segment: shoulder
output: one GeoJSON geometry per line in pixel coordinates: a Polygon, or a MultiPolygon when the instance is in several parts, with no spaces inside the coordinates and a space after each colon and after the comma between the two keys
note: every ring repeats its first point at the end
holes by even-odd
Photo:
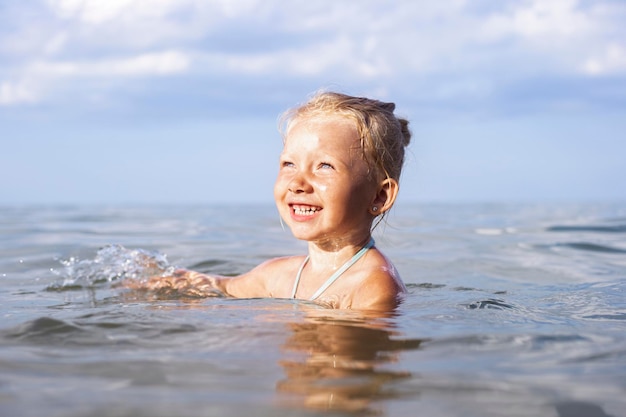
{"type": "Polygon", "coordinates": [[[301,264],[305,258],[304,256],[287,256],[270,259],[263,262],[244,275],[251,274],[262,274],[273,273],[287,271],[291,269],[297,269],[301,264]]]}
{"type": "Polygon", "coordinates": [[[383,254],[377,250],[372,252],[373,255],[368,263],[368,271],[364,275],[360,284],[353,293],[351,307],[353,309],[378,309],[389,310],[394,308],[399,304],[400,297],[407,291],[395,267],[383,254]]]}
{"type": "Polygon", "coordinates": [[[237,297],[249,298],[264,297],[283,297],[287,296],[289,283],[293,283],[297,270],[304,259],[302,255],[276,258],[265,261],[246,273],[228,280],[227,287],[228,294],[237,297]]]}

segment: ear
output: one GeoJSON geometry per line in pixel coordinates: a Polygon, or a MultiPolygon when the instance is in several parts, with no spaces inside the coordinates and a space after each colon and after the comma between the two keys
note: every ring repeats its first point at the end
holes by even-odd
{"type": "Polygon", "coordinates": [[[389,210],[393,205],[396,199],[399,189],[399,184],[395,179],[387,178],[380,182],[378,191],[369,209],[369,213],[374,216],[377,216],[382,214],[389,210]],[[374,207],[378,208],[374,211],[374,207]]]}

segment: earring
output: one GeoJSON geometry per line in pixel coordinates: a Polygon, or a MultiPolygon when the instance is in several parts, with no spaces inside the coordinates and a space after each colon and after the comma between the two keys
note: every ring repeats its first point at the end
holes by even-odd
{"type": "Polygon", "coordinates": [[[373,212],[377,212],[378,211],[378,207],[377,206],[373,206],[372,210],[373,212]]]}

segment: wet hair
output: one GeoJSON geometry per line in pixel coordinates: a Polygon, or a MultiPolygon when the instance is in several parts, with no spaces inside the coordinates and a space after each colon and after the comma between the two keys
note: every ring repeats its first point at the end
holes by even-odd
{"type": "Polygon", "coordinates": [[[284,136],[293,124],[299,120],[313,118],[320,116],[336,116],[348,118],[354,121],[360,138],[361,147],[365,160],[370,168],[370,172],[380,179],[391,178],[399,182],[401,172],[404,161],[405,147],[410,143],[411,133],[408,127],[408,120],[398,117],[394,114],[395,104],[362,97],[356,97],[334,92],[318,92],[303,104],[286,111],[280,119],[281,130],[284,136]]]}

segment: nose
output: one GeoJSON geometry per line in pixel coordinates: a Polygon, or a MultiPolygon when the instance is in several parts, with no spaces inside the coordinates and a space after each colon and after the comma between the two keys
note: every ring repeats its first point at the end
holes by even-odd
{"type": "Polygon", "coordinates": [[[312,187],[306,175],[301,171],[296,171],[293,175],[289,182],[288,186],[288,190],[293,193],[298,194],[303,193],[310,192],[312,187]]]}

